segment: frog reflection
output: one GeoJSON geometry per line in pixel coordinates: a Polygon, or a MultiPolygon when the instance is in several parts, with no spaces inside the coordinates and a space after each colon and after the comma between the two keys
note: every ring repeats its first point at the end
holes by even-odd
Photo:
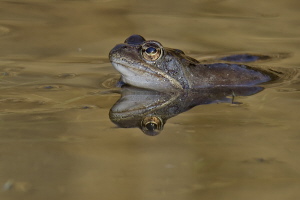
{"type": "Polygon", "coordinates": [[[263,88],[258,86],[246,87],[225,87],[209,88],[193,90],[176,91],[167,93],[151,90],[142,89],[129,86],[124,86],[121,91],[121,97],[113,106],[110,110],[109,116],[111,121],[120,127],[127,128],[133,128],[138,127],[146,134],[152,136],[157,135],[162,131],[165,124],[168,119],[188,110],[198,105],[217,103],[224,102],[232,103],[233,96],[247,96],[255,94],[263,90],[263,88]]]}

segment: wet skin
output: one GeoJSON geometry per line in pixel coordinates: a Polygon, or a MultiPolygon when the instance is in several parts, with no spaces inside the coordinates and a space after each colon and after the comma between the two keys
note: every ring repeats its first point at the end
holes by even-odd
{"type": "Polygon", "coordinates": [[[272,80],[275,75],[266,70],[258,69],[241,64],[226,63],[220,62],[218,63],[204,64],[186,55],[181,50],[164,47],[158,41],[150,40],[145,40],[141,35],[133,35],[126,39],[124,43],[116,45],[109,53],[109,57],[112,64],[122,75],[121,80],[123,83],[137,87],[161,91],[176,90],[202,88],[233,86],[250,86],[260,84],[272,80]]]}

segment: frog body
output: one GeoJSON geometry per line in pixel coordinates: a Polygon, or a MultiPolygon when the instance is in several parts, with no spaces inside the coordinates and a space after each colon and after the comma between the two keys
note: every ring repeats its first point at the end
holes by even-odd
{"type": "Polygon", "coordinates": [[[121,81],[126,84],[141,88],[163,91],[170,90],[179,90],[201,88],[232,86],[251,86],[267,82],[272,80],[277,77],[271,71],[260,69],[237,63],[228,62],[206,63],[202,63],[195,59],[186,55],[181,50],[164,47],[160,42],[153,40],[145,40],[141,35],[133,35],[126,39],[124,43],[116,45],[109,53],[109,57],[112,65],[122,74],[121,81]]]}

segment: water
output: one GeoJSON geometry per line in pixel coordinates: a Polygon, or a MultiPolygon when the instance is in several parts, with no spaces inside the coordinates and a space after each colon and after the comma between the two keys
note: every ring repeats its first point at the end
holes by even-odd
{"type": "Polygon", "coordinates": [[[121,1],[98,0],[84,1],[0,1],[0,144],[0,171],[1,199],[178,199],[279,199],[299,199],[300,133],[299,118],[300,86],[297,74],[300,65],[299,2],[294,0],[276,1],[194,1],[139,1],[135,0],[121,1]],[[129,35],[138,33],[146,38],[160,41],[163,45],[181,49],[195,58],[229,55],[236,53],[246,53],[278,55],[278,59],[255,64],[262,66],[282,67],[293,71],[292,75],[280,84],[276,84],[253,96],[237,97],[238,104],[223,103],[199,106],[169,119],[162,133],[155,137],[146,136],[137,128],[126,129],[116,127],[108,118],[109,110],[121,95],[110,90],[111,83],[118,75],[108,60],[108,53],[115,44],[123,42],[129,35]]]}

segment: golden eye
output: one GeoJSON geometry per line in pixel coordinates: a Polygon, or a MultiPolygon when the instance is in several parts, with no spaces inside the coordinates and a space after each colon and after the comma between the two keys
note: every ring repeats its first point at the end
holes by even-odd
{"type": "Polygon", "coordinates": [[[164,123],[162,119],[159,117],[153,116],[151,117],[145,117],[141,122],[141,128],[144,133],[151,136],[154,136],[160,133],[160,132],[163,128],[164,123]]]}
{"type": "Polygon", "coordinates": [[[162,47],[158,42],[154,41],[147,41],[142,47],[142,55],[145,60],[150,61],[155,61],[159,59],[162,56],[163,52],[162,47]]]}

